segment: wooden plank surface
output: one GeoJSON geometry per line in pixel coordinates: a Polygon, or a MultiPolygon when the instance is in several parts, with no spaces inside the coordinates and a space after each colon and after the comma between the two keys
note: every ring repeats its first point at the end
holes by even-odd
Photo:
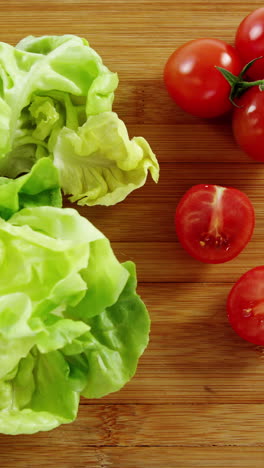
{"type": "Polygon", "coordinates": [[[33,466],[38,466],[42,467],[53,466],[53,460],[56,460],[57,466],[62,466],[66,468],[76,468],[97,467],[104,468],[108,467],[115,468],[137,468],[143,466],[147,468],[159,468],[163,467],[164,460],[166,460],[166,467],[203,468],[226,468],[227,466],[231,468],[263,468],[264,454],[263,448],[259,447],[243,447],[243,452],[240,447],[188,447],[188,451],[185,447],[104,447],[89,447],[78,452],[78,461],[76,461],[76,449],[78,450],[78,444],[71,444],[67,451],[67,459],[65,459],[65,445],[50,446],[49,453],[43,452],[42,447],[35,445],[31,446],[30,455],[30,459],[26,463],[19,455],[19,442],[17,447],[9,446],[12,451],[12,458],[14,465],[10,465],[10,454],[5,451],[2,456],[2,466],[15,466],[19,468],[29,468],[33,466]],[[31,459],[36,460],[40,461],[32,464],[31,459]],[[254,463],[252,466],[252,459],[254,463]]]}
{"type": "Polygon", "coordinates": [[[233,44],[236,27],[246,14],[263,4],[259,1],[239,0],[192,0],[186,1],[164,0],[76,0],[0,1],[0,40],[14,44],[26,35],[59,34],[73,33],[85,37],[101,56],[110,69],[118,73],[120,81],[113,108],[127,125],[130,136],[141,135],[147,138],[159,160],[161,168],[160,182],[156,185],[149,179],[144,187],[130,195],[124,202],[112,207],[79,208],[80,213],[87,217],[108,236],[120,261],[131,259],[136,262],[139,282],[138,291],[148,307],[152,321],[150,344],[140,361],[136,376],[120,391],[98,400],[82,400],[77,420],[73,424],[62,426],[50,432],[26,436],[0,436],[1,467],[8,467],[127,468],[197,468],[263,468],[264,461],[264,353],[262,348],[243,341],[233,332],[227,321],[225,307],[227,296],[234,281],[247,270],[264,262],[264,165],[253,162],[238,148],[233,140],[229,117],[222,117],[209,122],[185,114],[168,97],[162,81],[163,67],[170,53],[184,42],[200,37],[217,37],[233,44]],[[245,192],[251,199],[256,211],[256,228],[251,242],[236,260],[222,265],[202,265],[188,256],[179,244],[174,231],[174,214],[179,199],[190,186],[200,183],[213,183],[234,186],[245,192]]]}

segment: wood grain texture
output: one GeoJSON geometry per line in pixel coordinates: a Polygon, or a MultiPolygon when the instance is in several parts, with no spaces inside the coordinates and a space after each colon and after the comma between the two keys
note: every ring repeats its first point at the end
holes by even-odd
{"type": "Polygon", "coordinates": [[[124,202],[112,207],[78,207],[79,212],[90,220],[108,236],[120,261],[133,260],[137,265],[139,294],[146,303],[152,319],[150,343],[139,364],[135,377],[120,391],[99,400],[81,400],[79,415],[75,422],[52,431],[31,436],[0,436],[1,467],[114,468],[264,468],[264,353],[262,348],[243,341],[233,332],[227,321],[225,308],[227,296],[233,284],[246,270],[264,262],[264,166],[249,159],[235,143],[232,136],[230,115],[209,121],[187,115],[172,102],[163,86],[163,67],[170,53],[184,42],[200,37],[216,37],[233,44],[236,28],[245,15],[264,4],[255,0],[192,0],[186,1],[164,0],[76,0],[0,1],[0,40],[14,44],[26,35],[59,34],[73,33],[85,37],[102,57],[105,64],[119,75],[119,84],[113,108],[126,123],[130,136],[142,135],[147,138],[159,160],[161,168],[160,182],[156,185],[149,178],[145,186],[131,194],[124,202]],[[210,183],[233,186],[244,191],[250,198],[256,211],[256,228],[251,242],[236,260],[222,265],[203,265],[191,259],[178,243],[174,229],[174,212],[180,198],[189,187],[199,183],[210,183]]]}
{"type": "Polygon", "coordinates": [[[166,462],[166,468],[224,468],[228,467],[232,468],[252,468],[252,461],[254,461],[254,468],[263,468],[264,454],[263,448],[259,447],[220,447],[188,447],[187,451],[184,447],[84,447],[79,451],[78,443],[69,445],[67,451],[67,459],[65,456],[65,445],[49,446],[49,453],[41,449],[43,448],[35,445],[30,449],[30,458],[27,462],[25,458],[21,456],[21,446],[19,442],[15,449],[11,446],[12,454],[5,451],[2,455],[2,466],[15,466],[19,468],[24,468],[54,466],[50,461],[56,459],[56,466],[62,466],[66,468],[105,468],[109,467],[114,468],[160,468],[164,466],[164,459],[166,462]],[[78,456],[75,455],[78,450],[78,456]]]}
{"type": "Polygon", "coordinates": [[[53,430],[52,434],[38,433],[30,437],[21,435],[16,437],[6,436],[6,448],[1,447],[1,456],[10,453],[11,446],[30,448],[32,441],[40,448],[47,449],[47,441],[50,448],[59,444],[66,449],[72,444],[79,447],[80,452],[85,447],[117,446],[122,447],[140,447],[145,446],[174,447],[195,446],[204,447],[212,445],[217,446],[236,446],[249,447],[262,445],[264,408],[263,404],[223,405],[206,404],[202,405],[148,404],[102,405],[82,405],[79,411],[78,418],[75,422],[57,429],[53,430]],[[161,420],[165,420],[167,424],[161,424],[161,420]]]}
{"type": "Polygon", "coordinates": [[[107,403],[124,404],[131,402],[143,404],[147,402],[187,404],[216,403],[259,403],[263,402],[264,355],[261,348],[241,340],[230,327],[227,321],[225,309],[226,298],[230,289],[230,284],[186,283],[164,283],[162,284],[141,284],[138,289],[139,293],[146,303],[150,312],[152,321],[151,336],[148,348],[141,359],[135,378],[119,392],[110,395],[101,400],[82,401],[86,404],[99,404],[103,401],[107,403]],[[254,386],[252,386],[252,376],[254,376],[254,386]]]}

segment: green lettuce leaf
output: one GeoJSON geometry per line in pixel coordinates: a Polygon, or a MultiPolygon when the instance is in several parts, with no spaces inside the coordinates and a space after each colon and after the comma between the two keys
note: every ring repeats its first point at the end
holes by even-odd
{"type": "Polygon", "coordinates": [[[63,193],[70,196],[70,200],[81,205],[110,205],[120,202],[132,191],[142,186],[145,182],[149,171],[155,183],[159,179],[159,168],[157,159],[144,137],[135,137],[130,140],[125,125],[112,110],[115,89],[118,85],[118,77],[104,65],[100,56],[91,48],[86,40],[73,35],[28,37],[19,42],[16,47],[0,42],[0,176],[14,178],[23,173],[28,172],[37,161],[44,157],[52,159],[59,172],[59,179],[63,193]]]}
{"type": "Polygon", "coordinates": [[[102,61],[99,55],[89,46],[87,41],[72,34],[62,36],[43,36],[38,38],[29,36],[13,47],[5,43],[0,43],[0,77],[1,81],[0,102],[0,137],[0,144],[1,172],[3,176],[16,177],[19,171],[26,172],[39,157],[49,154],[49,140],[65,125],[70,128],[76,128],[86,120],[87,116],[102,112],[111,110],[114,97],[114,91],[118,84],[118,78],[116,74],[109,71],[102,61]],[[10,160],[16,160],[16,164],[9,164],[10,160]]]}
{"type": "Polygon", "coordinates": [[[150,328],[150,319],[144,303],[136,293],[136,276],[135,265],[131,262],[125,262],[124,266],[129,273],[129,277],[126,285],[115,304],[107,308],[100,314],[85,320],[90,327],[90,331],[85,336],[85,340],[81,337],[65,347],[62,352],[67,355],[67,360],[71,368],[81,370],[85,385],[81,392],[84,397],[91,398],[99,398],[107,394],[118,390],[133,377],[136,370],[138,360],[147,345],[150,328]]]}
{"type": "Polygon", "coordinates": [[[32,206],[43,206],[48,205],[60,207],[62,206],[62,199],[58,173],[52,162],[49,158],[42,158],[34,165],[29,173],[19,177],[16,179],[11,179],[4,177],[0,177],[0,217],[7,219],[22,208],[32,206]]]}
{"type": "Polygon", "coordinates": [[[159,175],[159,167],[155,156],[147,142],[141,137],[136,137],[130,140],[124,123],[112,112],[106,112],[95,116],[88,117],[86,123],[76,131],[65,127],[59,132],[54,151],[54,164],[59,170],[61,185],[65,194],[71,194],[70,200],[81,205],[112,205],[125,199],[128,194],[145,183],[149,170],[156,183],[159,175]]]}
{"type": "Polygon", "coordinates": [[[0,381],[0,394],[1,398],[0,409],[0,429],[2,433],[14,435],[23,433],[30,434],[40,431],[45,431],[50,430],[63,423],[70,423],[76,418],[78,410],[79,400],[79,393],[73,390],[71,380],[69,378],[70,368],[60,352],[56,351],[50,353],[42,354],[33,349],[30,353],[20,361],[15,374],[12,378],[0,381]]]}
{"type": "Polygon", "coordinates": [[[80,395],[87,397],[98,397],[119,389],[134,375],[138,361],[148,342],[150,319],[145,306],[136,292],[136,273],[133,263],[120,264],[113,252],[109,240],[74,209],[45,206],[23,208],[7,220],[0,219],[0,259],[2,272],[0,282],[0,431],[8,434],[33,433],[42,430],[49,430],[61,424],[70,422],[76,417],[80,395]]]}

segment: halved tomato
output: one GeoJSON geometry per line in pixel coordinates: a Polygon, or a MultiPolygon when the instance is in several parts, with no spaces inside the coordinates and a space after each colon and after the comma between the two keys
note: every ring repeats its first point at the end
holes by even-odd
{"type": "Polygon", "coordinates": [[[227,314],[231,325],[238,335],[244,339],[257,345],[264,345],[264,266],[260,266],[247,271],[235,284],[229,294],[227,301],[227,314]]]}
{"type": "Polygon", "coordinates": [[[188,253],[199,261],[206,263],[221,263],[226,262],[234,258],[242,251],[249,241],[253,233],[255,222],[255,216],[254,209],[248,197],[242,192],[234,188],[225,187],[214,185],[204,185],[200,184],[189,189],[182,198],[177,207],[175,217],[175,226],[179,241],[188,253]]]}

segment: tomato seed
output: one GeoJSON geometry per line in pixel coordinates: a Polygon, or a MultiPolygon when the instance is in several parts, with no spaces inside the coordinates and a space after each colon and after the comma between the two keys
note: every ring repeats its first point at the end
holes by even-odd
{"type": "Polygon", "coordinates": [[[242,311],[243,318],[244,317],[246,318],[249,317],[252,315],[252,308],[244,308],[242,311]]]}
{"type": "Polygon", "coordinates": [[[201,247],[211,247],[222,248],[227,251],[230,249],[230,243],[226,235],[222,234],[217,235],[216,237],[213,235],[209,233],[203,233],[200,238],[200,242],[201,247]]]}

